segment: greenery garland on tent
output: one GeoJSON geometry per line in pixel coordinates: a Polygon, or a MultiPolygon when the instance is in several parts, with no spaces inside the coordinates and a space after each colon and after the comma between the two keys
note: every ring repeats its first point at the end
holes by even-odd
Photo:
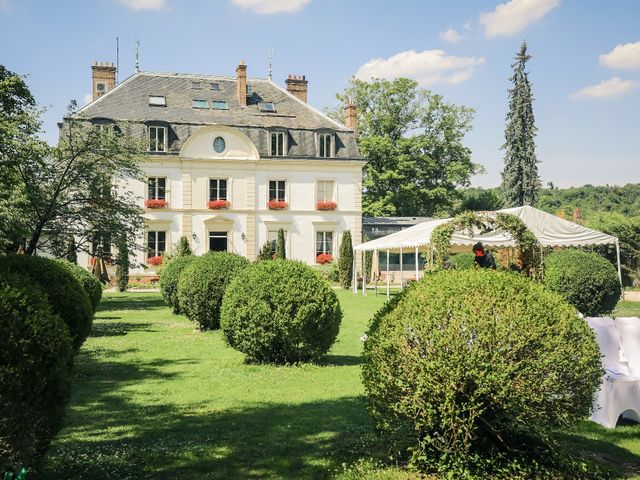
{"type": "Polygon", "coordinates": [[[493,216],[471,212],[463,212],[449,222],[435,228],[431,236],[431,247],[433,252],[434,264],[434,269],[442,269],[446,258],[451,248],[451,240],[454,233],[460,231],[472,236],[475,227],[485,232],[499,229],[507,233],[515,240],[518,253],[518,268],[528,276],[537,278],[541,275],[542,269],[541,255],[536,255],[536,251],[541,249],[535,236],[517,216],[505,213],[499,213],[493,216]]]}

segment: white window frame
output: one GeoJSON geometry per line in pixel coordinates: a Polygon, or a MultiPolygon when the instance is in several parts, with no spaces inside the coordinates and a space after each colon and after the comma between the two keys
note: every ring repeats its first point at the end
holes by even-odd
{"type": "Polygon", "coordinates": [[[336,236],[337,237],[335,230],[316,230],[314,238],[314,258],[317,258],[318,255],[325,253],[330,254],[335,257],[336,236]],[[326,244],[327,242],[326,237],[327,233],[331,235],[331,251],[326,251],[326,244]],[[319,242],[318,235],[322,235],[322,239],[321,241],[324,247],[322,252],[319,252],[318,247],[319,242]]]}
{"type": "Polygon", "coordinates": [[[223,177],[209,177],[208,194],[208,201],[223,200],[230,201],[230,179],[223,177]],[[226,198],[220,198],[220,183],[223,179],[226,183],[226,198]],[[212,181],[217,182],[217,198],[211,198],[211,185],[212,181]]]}
{"type": "Polygon", "coordinates": [[[148,230],[146,237],[146,246],[145,250],[146,252],[147,258],[155,256],[159,256],[167,252],[167,248],[169,237],[169,233],[165,230],[148,230]],[[164,233],[164,250],[158,250],[158,233],[164,233]],[[149,234],[154,234],[155,239],[154,240],[155,247],[153,252],[150,252],[149,239],[149,234]]]}
{"type": "MultiPolygon", "coordinates": [[[[267,202],[274,200],[279,201],[289,202],[288,188],[289,184],[288,180],[280,178],[274,179],[276,178],[267,180],[267,193],[266,191],[267,202]],[[272,199],[270,196],[270,186],[271,182],[284,182],[284,199],[272,199]]],[[[276,191],[280,190],[278,185],[276,185],[276,191]]]]}
{"type": "Polygon", "coordinates": [[[271,156],[287,156],[288,150],[288,134],[286,131],[278,130],[270,131],[269,140],[269,151],[271,156]],[[282,135],[282,151],[278,153],[277,145],[277,141],[275,146],[276,148],[276,152],[274,155],[274,137],[278,137],[282,135]]]}
{"type": "Polygon", "coordinates": [[[168,134],[167,127],[163,126],[153,125],[149,125],[147,128],[148,152],[168,152],[168,134]],[[164,143],[160,144],[158,140],[158,131],[163,130],[163,135],[164,143]],[[152,130],[156,132],[155,136],[155,140],[152,140],[151,135],[152,130]],[[156,145],[152,145],[152,141],[154,141],[156,145]]]}
{"type": "Polygon", "coordinates": [[[317,148],[317,156],[320,158],[333,158],[335,155],[335,133],[331,132],[318,132],[316,136],[317,148]],[[323,142],[323,137],[329,137],[329,151],[327,156],[326,151],[326,144],[325,147],[325,155],[321,155],[321,145],[323,142]]]}
{"type": "MultiPolygon", "coordinates": [[[[207,251],[214,251],[210,249],[210,241],[212,237],[214,233],[220,232],[225,234],[226,241],[227,245],[227,252],[232,251],[231,246],[231,230],[227,229],[213,230],[207,229],[207,251]]],[[[217,236],[217,238],[222,238],[221,236],[217,236]]]]}
{"type": "Polygon", "coordinates": [[[316,203],[321,202],[337,202],[336,197],[336,181],[332,179],[317,179],[316,182],[316,203]],[[331,191],[329,199],[324,199],[320,197],[319,193],[319,187],[321,183],[328,183],[331,182],[331,191]]]}
{"type": "Polygon", "coordinates": [[[166,107],[167,105],[166,100],[166,96],[158,95],[149,95],[148,100],[148,105],[151,106],[166,107]]]}
{"type": "Polygon", "coordinates": [[[147,176],[146,183],[147,193],[146,198],[149,200],[167,200],[168,196],[168,182],[166,176],[152,176],[147,176]],[[164,198],[158,198],[158,180],[163,178],[164,182],[164,198]],[[150,179],[156,179],[155,192],[152,192],[149,186],[150,179]]]}

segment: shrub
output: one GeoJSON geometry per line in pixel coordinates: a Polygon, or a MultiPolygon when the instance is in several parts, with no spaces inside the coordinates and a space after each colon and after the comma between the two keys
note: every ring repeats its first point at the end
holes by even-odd
{"type": "Polygon", "coordinates": [[[73,356],[72,344],[68,329],[63,320],[52,311],[44,291],[29,277],[11,273],[3,275],[0,281],[0,337],[4,341],[0,353],[0,446],[0,465],[4,466],[14,464],[31,468],[36,467],[48,448],[51,441],[60,429],[70,394],[70,368],[73,356]]]}
{"type": "Polygon", "coordinates": [[[471,252],[462,252],[450,256],[448,260],[452,266],[456,269],[473,269],[475,266],[475,255],[471,252]]]}
{"type": "Polygon", "coordinates": [[[130,259],[129,250],[126,238],[122,237],[119,241],[118,246],[118,255],[116,261],[116,270],[117,288],[119,292],[126,292],[129,282],[129,277],[130,259]]]}
{"type": "Polygon", "coordinates": [[[98,279],[95,276],[85,269],[78,265],[67,261],[60,261],[59,263],[80,282],[84,290],[87,294],[91,303],[93,311],[95,312],[99,303],[100,303],[102,296],[102,285],[98,279]]]}
{"type": "Polygon", "coordinates": [[[350,288],[353,280],[353,255],[351,234],[350,230],[346,230],[343,234],[339,251],[338,266],[341,286],[346,289],[350,288]]]}
{"type": "Polygon", "coordinates": [[[340,279],[339,276],[339,270],[337,265],[335,262],[322,265],[315,265],[311,268],[318,273],[326,280],[330,283],[338,283],[340,279]]]}
{"type": "Polygon", "coordinates": [[[257,260],[258,261],[272,260],[274,255],[272,249],[272,245],[270,241],[266,241],[263,245],[260,250],[258,255],[257,260]]]}
{"type": "Polygon", "coordinates": [[[177,290],[178,284],[181,274],[187,266],[189,266],[196,257],[192,255],[186,255],[184,256],[177,256],[170,260],[163,269],[159,284],[162,295],[166,303],[172,307],[173,313],[177,314],[181,313],[178,298],[177,290]]]}
{"type": "Polygon", "coordinates": [[[183,235],[184,236],[181,236],[175,251],[175,255],[173,256],[178,257],[188,255],[192,255],[192,251],[187,237],[183,235]]]}
{"type": "Polygon", "coordinates": [[[69,329],[74,348],[79,349],[91,330],[93,316],[93,312],[89,298],[79,281],[56,261],[42,257],[23,255],[12,255],[0,258],[0,276],[12,273],[25,275],[44,290],[52,307],[53,312],[59,315],[64,321],[69,329]]]}
{"type": "Polygon", "coordinates": [[[201,330],[206,330],[219,328],[220,322],[220,309],[223,296],[228,285],[238,273],[246,268],[250,264],[245,258],[235,254],[226,252],[210,252],[193,260],[179,275],[177,294],[180,309],[189,319],[198,323],[201,330]]]}
{"type": "Polygon", "coordinates": [[[543,439],[551,429],[570,426],[590,413],[593,395],[602,376],[598,347],[588,326],[560,296],[519,274],[481,270],[452,270],[429,274],[387,304],[374,316],[364,348],[362,377],[369,400],[369,409],[391,452],[401,456],[407,455],[414,466],[433,473],[456,472],[455,478],[521,478],[514,469],[535,469],[538,461],[553,461],[555,450],[544,446],[543,439]]]}
{"type": "Polygon", "coordinates": [[[223,301],[221,319],[221,326],[227,343],[233,348],[246,354],[249,361],[283,364],[317,359],[328,351],[334,342],[338,333],[342,315],[337,297],[326,281],[309,267],[297,261],[275,260],[271,262],[258,262],[239,274],[229,287],[223,301]]]}
{"type": "Polygon", "coordinates": [[[285,240],[284,231],[281,227],[278,231],[275,252],[275,257],[273,258],[280,259],[285,259],[286,257],[285,240]]]}
{"type": "Polygon", "coordinates": [[[563,296],[570,303],[586,316],[597,316],[612,311],[620,298],[621,288],[616,270],[611,263],[599,255],[575,249],[565,249],[553,253],[545,259],[545,275],[544,282],[547,287],[563,296]]]}

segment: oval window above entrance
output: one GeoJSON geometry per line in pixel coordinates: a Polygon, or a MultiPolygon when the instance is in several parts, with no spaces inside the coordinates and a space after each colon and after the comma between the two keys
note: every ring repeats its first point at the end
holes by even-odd
{"type": "Polygon", "coordinates": [[[226,146],[225,140],[221,137],[219,136],[214,139],[213,144],[214,151],[217,153],[221,153],[225,150],[226,146]]]}

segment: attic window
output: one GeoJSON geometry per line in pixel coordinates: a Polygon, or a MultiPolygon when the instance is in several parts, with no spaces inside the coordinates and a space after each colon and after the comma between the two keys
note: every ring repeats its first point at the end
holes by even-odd
{"type": "Polygon", "coordinates": [[[196,89],[200,90],[203,88],[202,84],[203,83],[199,81],[195,81],[191,83],[191,87],[192,89],[196,89]]]}
{"type": "Polygon", "coordinates": [[[276,112],[276,109],[274,103],[270,102],[263,102],[259,104],[259,110],[262,112],[276,112]]]}
{"type": "Polygon", "coordinates": [[[226,100],[212,100],[212,109],[223,110],[228,110],[228,104],[226,100]]]}
{"type": "Polygon", "coordinates": [[[149,96],[148,104],[151,106],[166,106],[166,97],[164,96],[149,96]]]}
{"type": "Polygon", "coordinates": [[[219,91],[220,89],[220,84],[218,83],[210,83],[210,89],[215,91],[219,91]]]}
{"type": "Polygon", "coordinates": [[[194,108],[203,109],[207,109],[209,108],[209,104],[208,100],[205,100],[196,99],[192,100],[192,107],[194,108]]]}

